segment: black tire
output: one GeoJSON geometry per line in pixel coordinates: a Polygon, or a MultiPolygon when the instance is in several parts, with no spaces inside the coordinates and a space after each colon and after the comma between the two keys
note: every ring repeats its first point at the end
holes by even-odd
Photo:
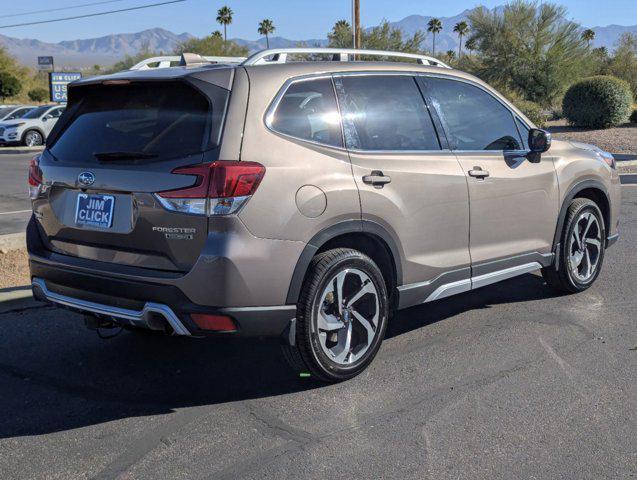
{"type": "Polygon", "coordinates": [[[312,377],[325,382],[340,382],[351,378],[359,374],[370,364],[380,348],[387,326],[390,310],[390,303],[385,280],[379,268],[369,257],[358,251],[344,248],[338,248],[321,253],[314,258],[306,275],[297,308],[295,335],[295,346],[284,344],[282,353],[294,371],[300,373],[309,373],[312,377]],[[350,364],[344,365],[335,362],[325,353],[320,343],[317,322],[318,311],[320,307],[321,296],[335,275],[347,269],[355,269],[364,273],[371,281],[376,290],[378,301],[378,318],[372,342],[368,344],[367,350],[357,359],[350,364]]]}
{"type": "Polygon", "coordinates": [[[557,291],[565,293],[578,293],[589,288],[597,278],[601,270],[605,253],[606,233],[603,216],[597,204],[590,199],[582,198],[576,198],[570,203],[560,237],[560,244],[558,253],[558,269],[553,266],[542,268],[542,275],[548,285],[557,291]],[[569,240],[578,224],[578,220],[584,213],[590,213],[594,215],[598,223],[600,230],[601,244],[595,269],[592,275],[584,281],[577,278],[573,272],[573,266],[571,260],[570,244],[569,240]]]}
{"type": "Polygon", "coordinates": [[[38,146],[43,145],[44,139],[41,133],[36,130],[27,130],[23,136],[22,142],[24,146],[38,146]],[[32,136],[33,140],[30,140],[32,136]]]}

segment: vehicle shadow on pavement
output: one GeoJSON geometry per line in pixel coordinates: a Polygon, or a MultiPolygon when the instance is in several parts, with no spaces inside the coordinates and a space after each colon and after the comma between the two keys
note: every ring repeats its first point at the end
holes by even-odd
{"type": "MultiPolygon", "coordinates": [[[[253,339],[213,338],[199,340],[142,333],[125,332],[110,340],[99,339],[95,333],[84,328],[81,316],[62,310],[44,307],[15,314],[17,318],[0,317],[0,412],[0,438],[43,434],[94,425],[118,419],[171,413],[183,408],[209,406],[221,403],[274,396],[325,387],[321,383],[293,375],[281,357],[279,342],[253,339]]],[[[389,338],[454,316],[469,309],[489,308],[493,304],[531,301],[552,296],[551,292],[538,276],[527,275],[508,282],[404,311],[399,314],[388,331],[389,338]]]]}

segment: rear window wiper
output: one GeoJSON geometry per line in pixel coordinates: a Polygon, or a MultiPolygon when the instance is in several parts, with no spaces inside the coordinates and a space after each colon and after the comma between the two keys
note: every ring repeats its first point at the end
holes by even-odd
{"type": "Polygon", "coordinates": [[[115,161],[119,160],[142,159],[148,159],[155,158],[159,155],[145,152],[125,151],[114,151],[112,152],[100,152],[92,154],[97,158],[98,161],[115,161]]]}

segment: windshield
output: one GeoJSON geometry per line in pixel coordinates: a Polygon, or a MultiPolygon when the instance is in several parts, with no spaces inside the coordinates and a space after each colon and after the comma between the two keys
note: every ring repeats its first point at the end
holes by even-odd
{"type": "MultiPolygon", "coordinates": [[[[118,160],[164,160],[202,152],[207,145],[211,108],[207,98],[194,89],[181,82],[161,83],[154,83],[107,86],[98,85],[85,88],[81,91],[76,104],[69,109],[74,112],[49,150],[60,161],[88,163],[118,160]]],[[[218,107],[223,111],[224,105],[218,107]]]]}
{"type": "Polygon", "coordinates": [[[34,119],[38,118],[44,114],[47,110],[51,108],[50,106],[41,106],[32,110],[23,116],[22,118],[29,119],[34,119]]]}

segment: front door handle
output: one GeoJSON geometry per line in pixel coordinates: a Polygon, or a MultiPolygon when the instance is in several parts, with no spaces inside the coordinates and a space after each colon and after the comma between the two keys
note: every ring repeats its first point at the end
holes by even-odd
{"type": "Polygon", "coordinates": [[[370,175],[366,175],[362,177],[363,183],[372,185],[376,188],[383,188],[384,185],[391,182],[391,178],[383,174],[383,172],[378,170],[373,170],[370,175]]]}
{"type": "Polygon", "coordinates": [[[483,179],[489,176],[490,174],[488,171],[484,170],[479,166],[474,166],[473,169],[469,170],[468,172],[469,176],[475,177],[478,178],[483,179]]]}

